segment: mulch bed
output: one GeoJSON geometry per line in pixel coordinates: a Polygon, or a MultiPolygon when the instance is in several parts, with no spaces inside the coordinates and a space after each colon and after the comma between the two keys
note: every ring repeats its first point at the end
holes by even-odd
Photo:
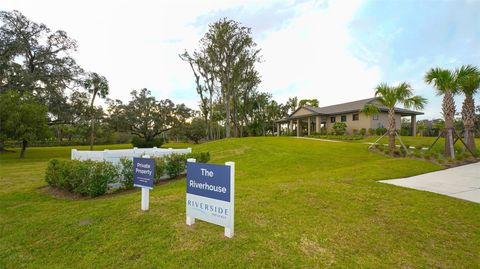
{"type": "Polygon", "coordinates": [[[373,146],[370,150],[388,157],[399,158],[408,158],[412,159],[429,161],[430,162],[444,167],[445,168],[451,168],[470,164],[480,162],[480,158],[470,157],[462,160],[458,160],[446,161],[442,163],[437,161],[435,158],[429,158],[429,159],[412,156],[393,155],[387,154],[385,152],[374,147],[373,146]]]}

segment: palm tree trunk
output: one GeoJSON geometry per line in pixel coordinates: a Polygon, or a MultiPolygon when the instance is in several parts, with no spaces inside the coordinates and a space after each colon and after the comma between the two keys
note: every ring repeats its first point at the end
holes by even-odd
{"type": "Polygon", "coordinates": [[[472,95],[466,93],[462,108],[462,118],[465,130],[464,135],[465,142],[467,146],[472,152],[476,152],[476,148],[474,136],[475,114],[475,105],[474,100],[472,95]]]}
{"type": "Polygon", "coordinates": [[[395,150],[395,130],[396,132],[395,112],[393,108],[392,107],[389,111],[388,116],[388,125],[389,145],[389,150],[391,155],[393,155],[393,151],[395,150]]]}
{"type": "Polygon", "coordinates": [[[453,126],[455,110],[455,105],[453,95],[451,92],[447,92],[444,96],[442,104],[442,109],[445,121],[445,148],[444,155],[454,160],[455,156],[453,141],[453,126]]]}

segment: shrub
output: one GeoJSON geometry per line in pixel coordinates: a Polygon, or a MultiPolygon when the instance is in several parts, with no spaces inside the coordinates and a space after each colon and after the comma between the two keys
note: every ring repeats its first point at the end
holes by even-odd
{"type": "Polygon", "coordinates": [[[154,178],[156,179],[160,179],[164,174],[165,173],[167,164],[165,158],[163,157],[157,157],[153,158],[155,162],[155,173],[154,178]]]}
{"type": "Polygon", "coordinates": [[[45,180],[51,186],[58,187],[73,193],[79,194],[83,196],[87,196],[95,197],[106,193],[108,188],[108,184],[114,181],[118,176],[117,168],[113,164],[106,162],[85,161],[73,160],[61,160],[53,159],[49,161],[46,173],[45,180]]]}
{"type": "Polygon", "coordinates": [[[186,164],[186,156],[184,153],[183,155],[177,154],[172,154],[166,157],[166,168],[165,166],[166,171],[170,178],[174,178],[176,177],[185,170],[186,164]]]}
{"type": "Polygon", "coordinates": [[[346,123],[342,122],[336,122],[335,124],[334,122],[333,128],[336,135],[344,135],[346,131],[347,126],[346,123]]]}
{"type": "Polygon", "coordinates": [[[361,128],[360,130],[360,134],[361,136],[365,136],[366,134],[366,130],[367,132],[366,128],[361,128]]]}
{"type": "Polygon", "coordinates": [[[368,134],[372,136],[373,135],[375,135],[376,131],[375,133],[375,129],[371,128],[368,129],[368,134]]]}
{"type": "Polygon", "coordinates": [[[387,131],[387,129],[385,128],[380,127],[375,129],[375,134],[378,135],[382,135],[386,133],[387,131]]]}
{"type": "Polygon", "coordinates": [[[92,166],[92,170],[87,184],[86,185],[87,188],[83,191],[82,195],[88,195],[94,197],[102,195],[106,193],[108,188],[108,183],[113,183],[118,176],[118,172],[115,166],[108,162],[93,162],[96,164],[92,166]]]}
{"type": "Polygon", "coordinates": [[[358,135],[359,134],[359,130],[357,129],[353,129],[352,132],[353,135],[358,135]]]}
{"type": "Polygon", "coordinates": [[[133,161],[127,158],[121,158],[120,160],[120,164],[118,169],[121,182],[121,183],[125,189],[130,189],[134,187],[134,182],[133,165],[133,161]]]}
{"type": "Polygon", "coordinates": [[[165,140],[161,138],[155,138],[147,140],[144,140],[146,139],[135,136],[132,139],[132,144],[134,147],[143,148],[161,147],[161,145],[165,143],[165,140]]]}

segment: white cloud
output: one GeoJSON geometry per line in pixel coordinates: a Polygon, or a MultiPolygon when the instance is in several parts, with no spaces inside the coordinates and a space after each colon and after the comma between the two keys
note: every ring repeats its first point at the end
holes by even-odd
{"type": "MultiPolygon", "coordinates": [[[[77,2],[53,0],[41,1],[3,0],[0,6],[2,10],[18,9],[32,20],[45,23],[51,28],[66,30],[70,36],[78,40],[79,48],[76,58],[81,66],[88,70],[97,72],[107,77],[110,81],[111,91],[110,97],[125,100],[129,100],[129,91],[145,87],[151,90],[158,98],[171,98],[176,102],[183,102],[192,107],[196,107],[198,100],[194,87],[192,74],[187,64],[181,61],[178,56],[184,49],[194,50],[208,25],[198,26],[194,25],[198,17],[214,13],[221,15],[223,10],[229,9],[242,8],[242,12],[253,12],[273,6],[272,2],[262,2],[261,7],[254,1],[82,1],[77,2]]],[[[360,5],[357,1],[331,2],[324,8],[324,3],[306,2],[294,6],[296,16],[281,22],[283,27],[266,30],[257,41],[265,62],[258,66],[263,80],[260,90],[274,93],[274,98],[283,102],[289,97],[297,95],[301,98],[319,98],[321,105],[325,105],[372,96],[372,89],[379,80],[380,72],[375,66],[369,66],[356,58],[348,51],[351,40],[348,33],[348,25],[351,18],[360,5]]],[[[247,25],[253,28],[255,33],[255,25],[247,25]]]]}
{"type": "Polygon", "coordinates": [[[277,99],[284,101],[289,97],[297,95],[301,98],[315,98],[319,99],[321,106],[363,98],[367,98],[373,96],[373,87],[378,83],[380,76],[378,68],[368,66],[349,53],[349,47],[351,40],[348,33],[348,25],[353,14],[359,6],[360,2],[346,1],[330,3],[326,9],[316,9],[311,7],[312,3],[307,3],[298,7],[299,16],[295,18],[283,29],[271,34],[259,43],[266,62],[260,65],[260,72],[263,78],[262,89],[274,92],[277,99]]]}

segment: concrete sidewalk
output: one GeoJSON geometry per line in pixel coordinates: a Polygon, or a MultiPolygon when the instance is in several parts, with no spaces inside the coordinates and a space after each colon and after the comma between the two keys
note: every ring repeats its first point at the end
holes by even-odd
{"type": "Polygon", "coordinates": [[[405,178],[379,181],[381,182],[395,185],[447,195],[453,197],[478,203],[480,203],[480,163],[466,165],[416,176],[405,178]]]}
{"type": "Polygon", "coordinates": [[[294,138],[302,139],[311,140],[315,140],[327,142],[343,142],[341,141],[336,140],[324,139],[318,138],[302,137],[298,137],[294,136],[294,138]]]}

